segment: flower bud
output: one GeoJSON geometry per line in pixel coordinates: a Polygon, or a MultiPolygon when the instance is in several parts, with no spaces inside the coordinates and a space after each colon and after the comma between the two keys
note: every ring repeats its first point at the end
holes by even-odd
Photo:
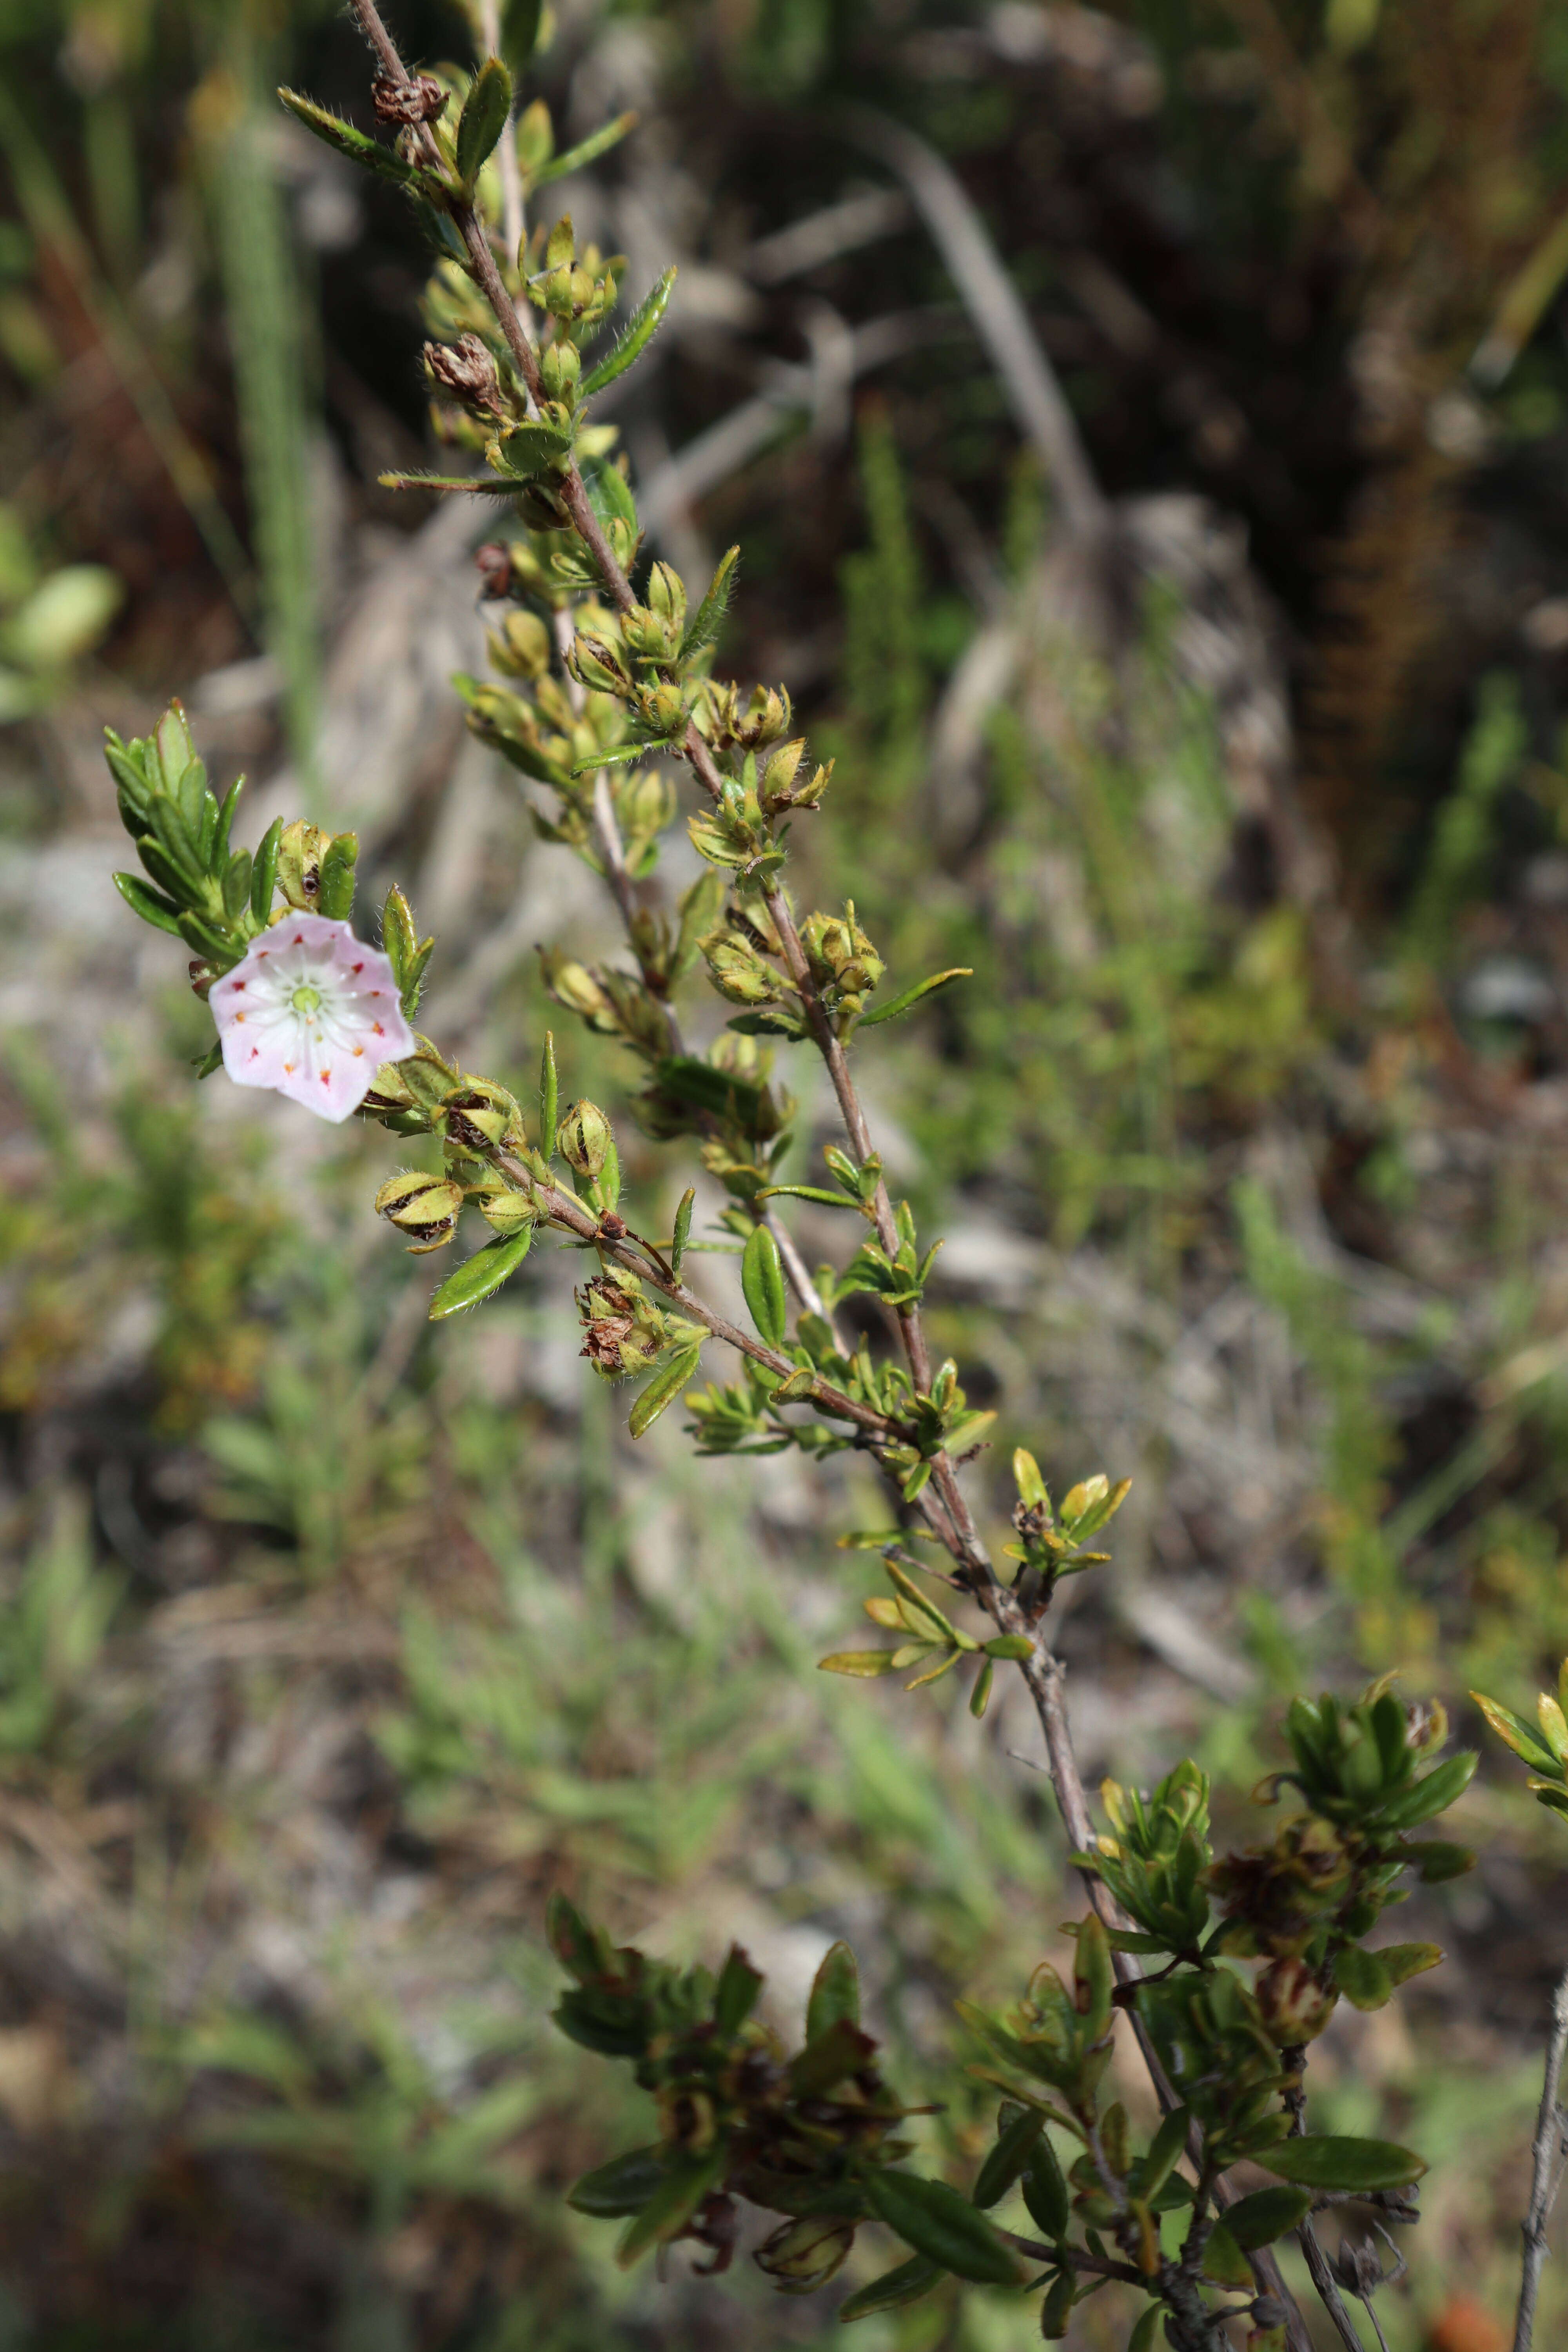
{"type": "Polygon", "coordinates": [[[1336,2004],[1336,1995],[1323,1991],[1311,1969],[1299,1958],[1289,1955],[1274,1962],[1257,1980],[1256,1992],[1266,2030],[1279,2047],[1286,2048],[1311,2042],[1323,2032],[1336,2004]]]}
{"type": "Polygon", "coordinates": [[[748,750],[756,750],[782,736],[789,722],[791,707],[787,692],[764,688],[759,685],[754,688],[745,713],[735,726],[734,732],[741,744],[748,750]]]}
{"type": "Polygon", "coordinates": [[[810,2294],[831,2279],[847,2257],[856,2237],[854,2222],[826,2216],[810,2216],[788,2222],[773,2232],[754,2252],[755,2263],[782,2293],[799,2294],[810,2294]]]}
{"type": "Polygon", "coordinates": [[[574,397],[581,375],[581,356],[575,345],[568,340],[562,338],[552,341],[541,355],[540,369],[542,386],[548,399],[570,404],[574,397]]]}
{"type": "Polygon", "coordinates": [[[728,1001],[752,1007],[776,1000],[782,993],[780,982],[751,944],[731,933],[718,933],[702,941],[701,948],[714,986],[728,1001]]]}
{"type": "Polygon", "coordinates": [[[510,611],[500,629],[487,632],[487,643],[491,665],[503,675],[531,680],[542,676],[550,666],[551,637],[542,619],[535,613],[524,610],[510,611]]]}
{"type": "Polygon", "coordinates": [[[404,1171],[386,1181],[375,1195],[374,1209],[400,1230],[414,1236],[417,1255],[444,1245],[455,1230],[464,1197],[459,1187],[447,1180],[419,1171],[404,1171]]]}
{"type": "Polygon", "coordinates": [[[319,903],[321,860],[332,838],[324,831],[300,819],[285,826],[279,840],[276,879],[288,905],[298,911],[313,911],[319,903]]]}
{"type": "Polygon", "coordinates": [[[764,806],[788,802],[795,777],[804,757],[805,747],[805,739],[795,739],[784,745],[769,758],[764,769],[759,795],[764,806]]]}
{"type": "Polygon", "coordinates": [[[590,1179],[598,1177],[606,1163],[612,1139],[611,1127],[604,1113],[590,1100],[584,1098],[571,1106],[559,1125],[556,1140],[557,1149],[575,1172],[590,1179]]]}
{"type": "Polygon", "coordinates": [[[476,1203],[486,1221],[500,1234],[512,1234],[538,1219],[539,1210],[532,1194],[508,1186],[497,1184],[474,1196],[476,1203]]]}

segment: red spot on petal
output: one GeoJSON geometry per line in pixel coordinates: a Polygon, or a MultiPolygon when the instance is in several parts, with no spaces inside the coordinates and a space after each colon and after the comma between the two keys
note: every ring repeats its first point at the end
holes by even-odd
{"type": "Polygon", "coordinates": [[[353,965],[351,969],[351,973],[356,975],[364,969],[363,961],[353,965]]]}
{"type": "Polygon", "coordinates": [[[236,980],[231,984],[236,992],[243,992],[247,983],[242,980],[236,980]]]}
{"type": "Polygon", "coordinates": [[[253,1060],[259,1057],[259,1049],[252,1048],[250,1051],[249,1058],[253,1060]]]}
{"type": "Polygon", "coordinates": [[[323,1068],[320,1075],[320,1082],[324,1086],[329,1083],[331,1076],[331,1068],[323,1068]]]}
{"type": "Polygon", "coordinates": [[[373,1033],[378,1036],[385,1034],[383,1024],[378,1022],[373,1024],[373,1033]]]}
{"type": "Polygon", "coordinates": [[[300,944],[304,942],[304,933],[295,933],[292,944],[300,944]]]}

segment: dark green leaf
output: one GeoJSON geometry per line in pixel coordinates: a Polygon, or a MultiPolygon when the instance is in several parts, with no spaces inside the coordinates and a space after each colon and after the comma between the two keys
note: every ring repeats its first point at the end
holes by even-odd
{"type": "Polygon", "coordinates": [[[1414,1843],[1405,1850],[1407,1858],[1417,1866],[1422,1882],[1429,1884],[1438,1884],[1463,1874],[1475,1866],[1476,1855],[1472,1850],[1451,1842],[1431,1841],[1414,1843]]]}
{"type": "Polygon", "coordinates": [[[547,1161],[553,1156],[556,1147],[559,1099],[557,1068],[552,1032],[547,1031],[542,1055],[540,1083],[541,1150],[547,1161]]]}
{"type": "Polygon", "coordinates": [[[878,2045],[848,2015],[839,2015],[821,2033],[811,2038],[789,2066],[790,2084],[798,2096],[809,2098],[818,2096],[861,2071],[871,2058],[878,2045]]]}
{"type": "Polygon", "coordinates": [[[734,2034],[752,2013],[765,1980],[739,1945],[731,1945],[717,1980],[714,1992],[714,2023],[720,2034],[727,2037],[734,2034]]]}
{"type": "Polygon", "coordinates": [[[1046,2236],[1055,2241],[1063,2237],[1068,2226],[1070,2210],[1068,2190],[1056,2151],[1048,2137],[1042,2135],[1022,2178],[1024,2200],[1031,2217],[1046,2236]]]}
{"type": "Polygon", "coordinates": [[[759,1334],[771,1348],[783,1349],[787,1339],[787,1309],[783,1268],[778,1245],[767,1225],[755,1225],[742,1257],[742,1282],[746,1302],[759,1334]]]}
{"type": "Polygon", "coordinates": [[[806,2042],[812,2042],[842,2021],[858,2027],[860,2018],[858,1970],[853,1952],[845,1941],[837,1940],[827,1949],[816,1971],[808,1999],[805,2021],[806,2042]]]}
{"type": "Polygon", "coordinates": [[[501,58],[491,57],[484,62],[471,85],[459,117],[456,139],[456,158],[458,173],[467,186],[471,187],[506,126],[512,104],[512,81],[501,58]]]}
{"type": "Polygon", "coordinates": [[[618,520],[636,532],[639,526],[635,499],[628,481],[616,465],[603,456],[587,456],[581,460],[580,470],[590,504],[601,523],[606,526],[618,520]]]}
{"type": "Polygon", "coordinates": [[[594,395],[625,373],[639,357],[660,325],[678,271],[672,265],[656,284],[634,313],[611,350],[594,366],[582,382],[581,393],[584,399],[594,395]]]}
{"type": "Polygon", "coordinates": [[[499,471],[524,482],[533,480],[553,462],[568,456],[572,446],[570,435],[558,427],[540,422],[527,422],[518,425],[491,445],[499,471]]]}
{"type": "Polygon", "coordinates": [[[334,920],[347,921],[353,913],[358,846],[357,835],[351,832],[332,836],[322,855],[320,868],[317,901],[318,911],[334,920]]]}
{"type": "Polygon", "coordinates": [[[1226,2210],[1224,2221],[1235,2242],[1244,2252],[1250,2252],[1269,2243],[1294,2229],[1311,2209],[1311,2192],[1307,2189],[1284,2186],[1261,2189],[1245,2197],[1226,2210]]]}
{"type": "Polygon", "coordinates": [[[1468,1786],[1479,1760],[1477,1751],[1466,1751],[1447,1759],[1422,1779],[1377,1809],[1378,1825],[1402,1829],[1412,1828],[1431,1819],[1452,1804],[1468,1786]]]}
{"type": "Polygon", "coordinates": [[[728,2160],[728,2146],[723,2140],[700,2157],[671,2160],[653,2197],[623,2234],[616,2249],[617,2264],[628,2269],[649,2247],[679,2236],[707,2196],[721,2180],[728,2160]]]}
{"type": "Polygon", "coordinates": [[[1205,2279],[1225,2287],[1247,2287],[1252,2284],[1250,2267],[1224,2220],[1215,2222],[1205,2245],[1202,2264],[1202,2274],[1205,2279]]]}
{"type": "Polygon", "coordinates": [[[1352,1944],[1343,1948],[1336,1956],[1333,1968],[1333,1981],[1340,1991],[1360,2011],[1374,2011],[1385,2005],[1392,1994],[1394,1981],[1380,1958],[1359,1945],[1352,1944]]]}
{"type": "Polygon", "coordinates": [[[300,94],[281,87],[277,93],[283,105],[313,133],[350,160],[405,187],[416,185],[420,175],[388,146],[383,145],[300,94]]]}
{"type": "Polygon", "coordinates": [[[888,2168],[872,2172],[866,2181],[866,2200],[872,2212],[920,2254],[956,2275],[980,2284],[1015,2285],[1023,2284],[1028,2273],[1020,2260],[984,2215],[947,2184],[888,2168]]]}
{"type": "Polygon", "coordinates": [[[1278,2177],[1309,2188],[1360,2192],[1401,2187],[1417,2179],[1428,2168],[1424,2159],[1403,2147],[1380,2140],[1315,2135],[1294,2137],[1257,2152],[1253,2159],[1278,2177]]]}
{"type": "Polygon", "coordinates": [[[857,1027],[863,1028],[899,1017],[924,998],[960,978],[973,976],[971,968],[953,968],[926,978],[904,990],[886,1003],[860,1016],[857,1027]]]}
{"type": "Polygon", "coordinates": [[[176,938],[183,938],[179,921],[179,908],[173,901],[155,891],[135,876],[116,872],[113,877],[114,883],[127,904],[141,919],[156,928],[176,938]]]}
{"type": "Polygon", "coordinates": [[[428,1318],[436,1321],[476,1306],[493,1294],[522,1263],[529,1252],[534,1229],[531,1223],[520,1227],[513,1234],[499,1237],[479,1249],[440,1285],[430,1301],[428,1318]]]}
{"type": "Polygon", "coordinates": [[[617,144],[636,124],[638,118],[635,111],[624,113],[588,136],[575,146],[552,158],[529,175],[530,193],[587,165],[617,144]]]}
{"type": "Polygon", "coordinates": [[[940,2266],[916,2256],[852,2294],[838,2309],[838,2320],[844,2324],[912,2303],[931,2291],[946,2274],[940,2266]]]}
{"type": "Polygon", "coordinates": [[[283,820],[278,818],[268,826],[256,852],[251,874],[250,898],[252,917],[258,924],[266,925],[269,916],[276,885],[276,875],[283,820]]]}
{"type": "Polygon", "coordinates": [[[759,1202],[782,1197],[797,1198],[831,1208],[858,1211],[858,1204],[839,1192],[805,1185],[783,1185],[765,1188],[756,1195],[759,1202]]]}
{"type": "Polygon", "coordinates": [[[599,2219],[618,2218],[640,2212],[661,2184],[665,2168],[658,2147],[649,2147],[628,2151],[582,2177],[567,2193],[566,2203],[578,2211],[599,2219]]]}
{"type": "Polygon", "coordinates": [[[500,21],[499,50],[515,82],[521,80],[524,68],[532,57],[537,45],[542,12],[542,0],[505,0],[500,21]]]}
{"type": "Polygon", "coordinates": [[[1037,2110],[1025,2107],[1004,2126],[984,2162],[972,2191],[972,2201],[978,2209],[988,2210],[995,2205],[1026,2171],[1045,2126],[1045,2116],[1037,2110]]]}
{"type": "Polygon", "coordinates": [[[686,1347],[657,1373],[635,1401],[628,1421],[628,1432],[633,1440],[640,1437],[689,1383],[699,1369],[700,1342],[686,1347]]]}

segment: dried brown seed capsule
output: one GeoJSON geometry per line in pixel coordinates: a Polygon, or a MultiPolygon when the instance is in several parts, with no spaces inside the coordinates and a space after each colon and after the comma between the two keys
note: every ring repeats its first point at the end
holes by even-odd
{"type": "Polygon", "coordinates": [[[378,120],[384,123],[409,126],[427,123],[438,119],[447,106],[448,95],[434,74],[420,73],[400,81],[381,71],[374,76],[372,86],[373,105],[378,120]]]}

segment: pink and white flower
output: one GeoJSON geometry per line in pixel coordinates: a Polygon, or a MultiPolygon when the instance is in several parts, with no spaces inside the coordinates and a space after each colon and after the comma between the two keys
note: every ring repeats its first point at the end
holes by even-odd
{"type": "Polygon", "coordinates": [[[364,1099],[379,1066],[405,1058],[415,1052],[416,1040],[402,1013],[398,988],[387,956],[356,939],[348,922],[305,912],[289,915],[259,936],[240,962],[211,986],[209,1000],[220,1034],[225,1069],[237,1085],[277,1089],[334,1124],[347,1118],[364,1099]]]}

